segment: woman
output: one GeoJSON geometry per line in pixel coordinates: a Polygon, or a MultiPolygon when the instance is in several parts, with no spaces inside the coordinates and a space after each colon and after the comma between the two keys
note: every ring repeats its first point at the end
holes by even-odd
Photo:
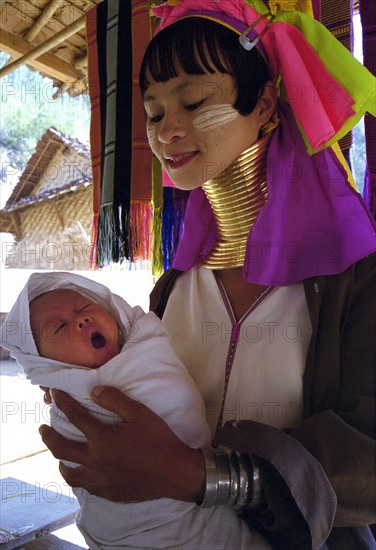
{"type": "Polygon", "coordinates": [[[357,106],[372,103],[372,81],[342,50],[338,58],[337,42],[329,42],[335,58],[318,58],[323,40],[330,40],[319,25],[309,34],[313,21],[299,12],[288,13],[287,23],[270,1],[271,14],[261,2],[184,0],[165,4],[154,10],[162,19],[159,32],[147,49],[140,75],[150,146],[176,186],[192,190],[182,242],[175,257],[175,268],[160,279],[152,296],[152,305],[170,329],[177,352],[187,366],[207,404],[207,417],[215,442],[226,447],[193,451],[176,439],[161,420],[139,404],[120,396],[114,388],[98,388],[96,402],[124,417],[124,424],[114,430],[97,425],[68,397],[55,392],[56,403],[89,438],[85,447],[68,442],[44,426],[43,438],[56,457],[84,464],[77,471],[60,467],[67,482],[114,500],[167,497],[210,505],[236,505],[245,520],[258,529],[276,548],[319,548],[326,540],[328,548],[371,548],[374,543],[366,524],[375,522],[374,497],[374,323],[375,276],[375,229],[357,194],[349,186],[347,173],[330,147],[361,114],[357,106]],[[345,86],[337,85],[342,61],[352,66],[345,86]],[[316,41],[312,50],[304,35],[316,41]],[[336,90],[330,102],[327,89],[336,90]]]}

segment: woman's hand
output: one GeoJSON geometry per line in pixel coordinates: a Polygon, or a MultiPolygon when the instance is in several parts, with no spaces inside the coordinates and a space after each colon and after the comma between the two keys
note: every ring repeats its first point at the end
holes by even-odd
{"type": "Polygon", "coordinates": [[[147,500],[164,497],[185,501],[198,501],[202,499],[205,483],[205,471],[203,457],[201,451],[192,449],[180,441],[165,422],[145,406],[129,398],[116,388],[101,386],[94,389],[93,400],[102,407],[119,415],[124,420],[121,424],[109,426],[103,424],[91,416],[89,412],[64,392],[52,390],[56,405],[79,430],[83,432],[87,439],[87,443],[80,443],[68,440],[46,425],[40,427],[40,432],[44,442],[56,458],[79,463],[80,467],[70,468],[61,463],[60,470],[67,483],[73,487],[83,487],[91,493],[114,501],[147,500]]]}
{"type": "Polygon", "coordinates": [[[39,387],[44,393],[43,399],[46,404],[51,404],[52,402],[51,396],[50,393],[50,388],[49,388],[45,386],[39,386],[39,387]]]}

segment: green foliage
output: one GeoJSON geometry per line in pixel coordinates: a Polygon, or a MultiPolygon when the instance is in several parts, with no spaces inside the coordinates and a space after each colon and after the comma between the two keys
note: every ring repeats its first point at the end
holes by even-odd
{"type": "MultiPolygon", "coordinates": [[[[43,77],[36,71],[31,70],[24,66],[3,78],[0,82],[0,145],[6,161],[13,163],[22,170],[35,149],[37,142],[49,127],[54,126],[61,131],[84,142],[89,142],[90,106],[89,98],[85,95],[73,98],[65,94],[56,101],[52,97],[56,90],[53,86],[51,80],[43,77]]],[[[4,52],[0,52],[0,66],[4,65],[8,57],[4,52]]]]}

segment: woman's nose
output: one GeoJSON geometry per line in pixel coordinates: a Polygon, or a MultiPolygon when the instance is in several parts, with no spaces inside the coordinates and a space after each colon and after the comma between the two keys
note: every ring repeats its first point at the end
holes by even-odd
{"type": "Polygon", "coordinates": [[[158,133],[158,138],[160,142],[165,143],[171,143],[174,139],[184,137],[187,135],[187,126],[182,115],[173,114],[169,115],[166,114],[163,119],[160,126],[158,133]]]}

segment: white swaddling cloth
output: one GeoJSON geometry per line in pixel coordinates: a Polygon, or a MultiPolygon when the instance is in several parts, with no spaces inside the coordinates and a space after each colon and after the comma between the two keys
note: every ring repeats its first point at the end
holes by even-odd
{"type": "MultiPolygon", "coordinates": [[[[116,415],[97,406],[90,398],[92,389],[98,385],[116,386],[130,397],[146,405],[163,419],[183,442],[196,449],[209,444],[209,430],[206,422],[204,404],[191,378],[171,347],[167,332],[160,320],[152,312],[145,314],[139,306],[132,307],[106,287],[76,274],[57,272],[32,275],[1,328],[1,342],[23,368],[27,377],[32,383],[62,390],[68,393],[87,408],[104,423],[113,424],[121,421],[116,415]],[[125,341],[120,353],[101,367],[92,369],[61,362],[39,356],[30,327],[29,302],[41,294],[56,289],[68,289],[76,291],[101,305],[116,319],[125,341]]],[[[91,495],[81,488],[73,489],[80,504],[80,511],[76,521],[91,549],[134,548],[202,548],[216,550],[222,548],[270,548],[257,533],[252,533],[233,511],[222,507],[201,510],[195,504],[166,499],[136,503],[119,503],[91,495]]],[[[78,441],[86,441],[85,436],[71,424],[53,403],[50,412],[50,421],[54,429],[66,437],[78,441]]]]}

